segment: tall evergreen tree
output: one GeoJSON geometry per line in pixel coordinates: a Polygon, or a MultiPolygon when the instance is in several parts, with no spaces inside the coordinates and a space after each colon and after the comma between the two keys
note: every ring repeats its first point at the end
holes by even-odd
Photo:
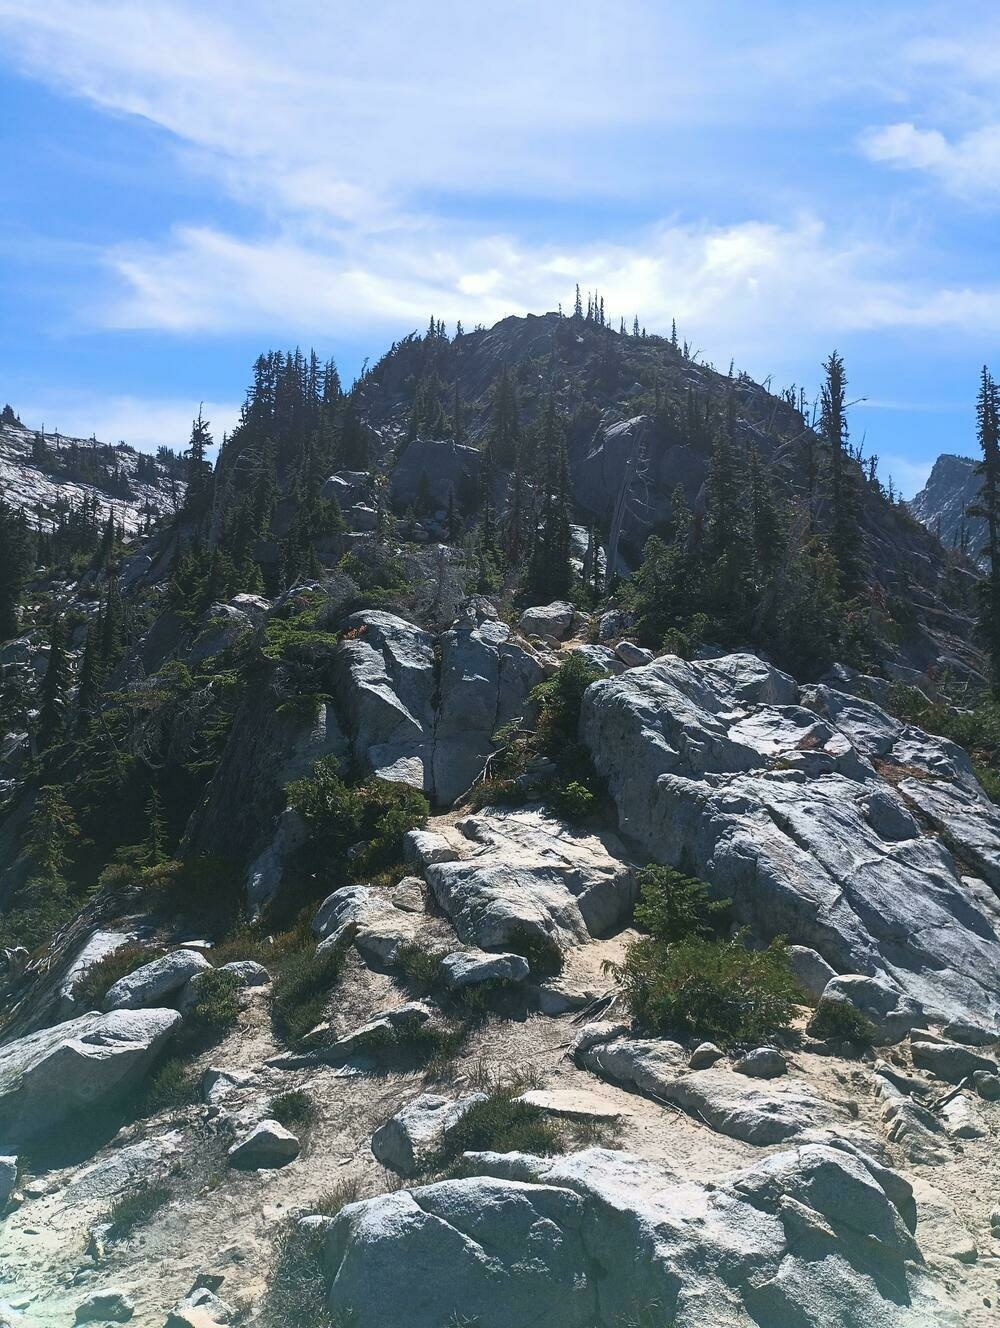
{"type": "Polygon", "coordinates": [[[505,364],[499,377],[495,391],[486,449],[490,465],[497,468],[512,468],[518,460],[522,437],[520,411],[516,389],[509,367],[505,364]]]}
{"type": "Polygon", "coordinates": [[[839,569],[843,594],[849,598],[860,588],[860,524],[856,478],[847,449],[848,428],[846,417],[846,379],[843,360],[835,350],[824,363],[825,379],[821,395],[820,431],[828,453],[830,502],[829,545],[839,569]]]}
{"type": "Polygon", "coordinates": [[[65,734],[67,693],[69,681],[69,668],[66,650],[66,627],[61,617],[54,617],[50,629],[48,659],[40,690],[40,707],[38,723],[38,743],[40,750],[45,751],[57,744],[65,734]]]}
{"type": "Polygon", "coordinates": [[[551,394],[546,404],[540,442],[545,464],[544,486],[529,566],[527,590],[531,598],[544,601],[563,597],[569,592],[571,583],[571,503],[569,469],[564,427],[551,394]]]}
{"type": "Polygon", "coordinates": [[[18,628],[20,602],[29,569],[29,553],[27,523],[23,512],[12,507],[0,495],[0,643],[16,635],[18,628]]]}
{"type": "Polygon", "coordinates": [[[982,370],[976,406],[977,437],[982,457],[975,470],[981,481],[977,501],[968,508],[968,514],[982,518],[986,525],[986,540],[980,551],[987,558],[987,572],[978,587],[979,610],[978,621],[981,636],[989,653],[991,669],[991,684],[994,695],[1000,698],[1000,390],[985,365],[982,370]]]}

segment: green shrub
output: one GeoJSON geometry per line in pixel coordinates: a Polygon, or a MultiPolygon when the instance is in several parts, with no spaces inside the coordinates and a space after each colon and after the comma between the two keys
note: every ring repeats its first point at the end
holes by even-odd
{"type": "Polygon", "coordinates": [[[168,1187],[143,1182],[120,1195],[112,1204],[106,1219],[111,1225],[111,1237],[117,1239],[124,1238],[137,1227],[147,1222],[153,1214],[170,1201],[172,1194],[168,1187]]]}
{"type": "Polygon", "coordinates": [[[485,1099],[473,1105],[448,1134],[446,1140],[429,1164],[430,1170],[442,1170],[454,1163],[467,1151],[524,1152],[539,1155],[548,1155],[564,1151],[566,1144],[559,1123],[539,1107],[516,1100],[524,1090],[524,1084],[516,1078],[493,1086],[485,1099]]]}
{"type": "Polygon", "coordinates": [[[151,947],[138,942],[131,942],[121,946],[95,963],[78,979],[73,988],[74,999],[81,1010],[96,1010],[100,1008],[108,991],[117,981],[158,957],[162,951],[160,947],[151,947]]]}
{"type": "Polygon", "coordinates": [[[347,939],[317,955],[313,937],[307,940],[282,958],[279,972],[273,984],[273,1017],[278,1034],[290,1045],[297,1046],[308,1032],[322,1020],[329,994],[341,974],[349,942],[347,939]]]}
{"type": "Polygon", "coordinates": [[[151,1115],[160,1111],[180,1108],[194,1103],[198,1097],[198,1085],[187,1058],[175,1056],[164,1061],[150,1079],[141,1097],[140,1115],[151,1115]]]}
{"type": "Polygon", "coordinates": [[[565,784],[557,786],[551,797],[552,806],[559,816],[569,821],[581,821],[593,812],[597,800],[595,794],[581,782],[573,780],[565,784]]]}
{"type": "Polygon", "coordinates": [[[710,895],[710,888],[705,882],[664,866],[648,865],[637,873],[641,901],[635,907],[635,925],[652,936],[656,941],[666,945],[691,937],[704,937],[718,931],[731,906],[731,900],[713,900],[710,895]]]}
{"type": "Polygon", "coordinates": [[[331,876],[353,880],[367,879],[401,860],[403,836],[410,830],[424,826],[430,809],[426,797],[407,785],[374,778],[361,785],[349,785],[342,777],[335,758],[323,758],[316,763],[310,775],[288,785],[288,803],[302,816],[310,831],[310,840],[298,856],[297,867],[327,883],[331,876]]]}
{"type": "Polygon", "coordinates": [[[872,1045],[875,1034],[875,1026],[869,1018],[849,1001],[829,998],[819,1000],[806,1031],[815,1038],[845,1040],[866,1046],[872,1045]]]}
{"type": "Polygon", "coordinates": [[[239,1015],[239,981],[235,974],[214,968],[202,971],[195,985],[196,998],[185,1014],[184,1035],[194,1041],[218,1039],[235,1026],[239,1015]]]}
{"type": "Polygon", "coordinates": [[[297,1127],[301,1129],[310,1127],[316,1119],[316,1107],[311,1097],[303,1091],[298,1089],[285,1092],[271,1099],[269,1109],[270,1116],[287,1128],[297,1127]]]}
{"type": "Polygon", "coordinates": [[[537,978],[557,976],[562,970],[564,962],[562,952],[556,942],[549,936],[520,925],[512,929],[508,937],[505,948],[509,951],[521,955],[528,961],[532,977],[537,978]]]}
{"type": "Polygon", "coordinates": [[[740,940],[716,941],[694,936],[667,946],[650,935],[629,945],[623,964],[605,966],[619,983],[634,1020],[649,1032],[689,1034],[711,1039],[723,1045],[763,1041],[789,1025],[801,994],[792,973],[784,941],[775,940],[765,950],[748,950],[740,940]]]}
{"type": "Polygon", "coordinates": [[[401,972],[408,982],[423,989],[431,989],[441,980],[441,965],[447,951],[441,950],[429,950],[424,945],[414,942],[401,944],[396,950],[393,959],[394,966],[401,972]]]}

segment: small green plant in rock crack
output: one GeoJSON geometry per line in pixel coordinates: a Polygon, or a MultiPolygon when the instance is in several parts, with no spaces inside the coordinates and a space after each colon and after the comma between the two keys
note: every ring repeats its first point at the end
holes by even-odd
{"type": "Polygon", "coordinates": [[[153,1214],[168,1203],[172,1197],[172,1192],[165,1186],[143,1182],[118,1196],[108,1211],[107,1219],[111,1227],[110,1236],[115,1239],[125,1238],[135,1229],[149,1221],[153,1214]]]}
{"type": "Polygon", "coordinates": [[[848,1001],[835,999],[820,999],[806,1030],[810,1036],[823,1040],[836,1039],[849,1041],[862,1046],[871,1046],[875,1035],[875,1026],[867,1016],[848,1001]]]}
{"type": "Polygon", "coordinates": [[[317,1117],[316,1106],[312,1098],[301,1089],[292,1089],[271,1099],[269,1109],[270,1116],[287,1128],[309,1129],[315,1122],[317,1117]]]}

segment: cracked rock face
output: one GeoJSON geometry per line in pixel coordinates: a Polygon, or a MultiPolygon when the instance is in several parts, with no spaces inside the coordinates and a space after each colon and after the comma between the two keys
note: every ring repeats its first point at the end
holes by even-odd
{"type": "Polygon", "coordinates": [[[460,855],[454,862],[434,862],[426,868],[426,881],[463,942],[486,949],[501,949],[519,934],[550,940],[563,949],[607,932],[628,920],[636,897],[636,885],[622,845],[613,837],[573,830],[537,809],[495,810],[463,818],[457,824],[453,846],[460,855]]]}
{"type": "Polygon", "coordinates": [[[486,618],[474,625],[453,628],[437,637],[387,612],[365,611],[353,615],[346,623],[346,638],[337,649],[338,693],[356,758],[375,774],[419,788],[439,805],[448,805],[471,786],[492,750],[495,730],[523,713],[528,693],[544,677],[543,667],[529,651],[509,641],[508,625],[486,618]]]}
{"type": "Polygon", "coordinates": [[[871,703],[821,687],[799,689],[792,679],[753,656],[737,654],[694,663],[671,656],[591,686],[584,697],[580,731],[615,800],[623,833],[658,861],[702,875],[733,900],[737,916],[763,938],[779,934],[817,951],[836,972],[879,977],[945,1021],[962,1018],[993,1030],[1000,1025],[1000,950],[996,907],[987,885],[965,879],[946,844],[950,836],[961,842],[991,885],[1000,855],[1000,817],[979,788],[965,754],[952,744],[900,723],[871,703]],[[965,847],[970,822],[977,828],[968,852],[965,847]]]}
{"type": "Polygon", "coordinates": [[[168,1039],[181,1023],[181,1015],[175,1010],[155,1009],[151,1010],[117,1010],[108,1014],[92,1013],[16,1040],[0,1048],[0,1139],[13,1145],[51,1130],[82,1111],[99,1110],[137,1086],[168,1039]]]}
{"type": "Polygon", "coordinates": [[[467,1154],[465,1163],[478,1174],[350,1204],[329,1224],[326,1253],[332,1311],[353,1311],[359,1328],[436,1328],[460,1315],[484,1328],[535,1323],[551,1328],[610,1328],[658,1306],[676,1328],[746,1328],[746,1324],[842,1326],[845,1306],[851,1306],[851,1323],[901,1328],[959,1322],[931,1300],[918,1246],[891,1197],[890,1173],[860,1155],[816,1143],[776,1154],[751,1168],[724,1176],[711,1186],[681,1181],[667,1167],[626,1153],[596,1148],[553,1160],[514,1154],[467,1154]]]}

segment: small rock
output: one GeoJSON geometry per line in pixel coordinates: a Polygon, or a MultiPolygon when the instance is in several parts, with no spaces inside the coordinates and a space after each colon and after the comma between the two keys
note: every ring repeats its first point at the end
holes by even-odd
{"type": "Polygon", "coordinates": [[[571,1089],[557,1090],[529,1090],[521,1094],[516,1100],[562,1118],[583,1121],[613,1121],[629,1113],[613,1106],[607,1100],[585,1090],[571,1089]]]}
{"type": "Polygon", "coordinates": [[[582,1055],[599,1045],[627,1036],[629,1032],[628,1024],[607,1020],[585,1023],[572,1044],[571,1053],[574,1057],[582,1055]]]}
{"type": "Polygon", "coordinates": [[[18,1175],[18,1159],[16,1155],[2,1155],[0,1159],[0,1208],[6,1205],[10,1199],[15,1189],[18,1175]]]}
{"type": "Polygon", "coordinates": [[[164,1328],[212,1328],[216,1325],[225,1325],[231,1323],[236,1317],[236,1311],[207,1288],[197,1288],[175,1305],[165,1322],[164,1328]]]}
{"type": "Polygon", "coordinates": [[[230,1165],[249,1170],[281,1167],[293,1161],[300,1153],[300,1144],[297,1137],[275,1120],[267,1119],[257,1124],[249,1135],[230,1149],[228,1154],[230,1165]]]}
{"type": "Polygon", "coordinates": [[[213,1292],[218,1291],[225,1279],[223,1274],[205,1273],[201,1273],[196,1278],[188,1294],[191,1295],[200,1290],[207,1290],[213,1292]]]}
{"type": "Polygon", "coordinates": [[[253,1078],[252,1073],[235,1070],[229,1070],[217,1067],[209,1067],[203,1074],[201,1086],[202,1101],[208,1105],[218,1106],[234,1091],[248,1084],[253,1078]]]}
{"type": "Polygon", "coordinates": [[[77,1323],[107,1322],[124,1323],[130,1320],[134,1313],[134,1304],[122,1291],[106,1290],[94,1293],[79,1304],[76,1310],[75,1319],[77,1323]]]}
{"type": "Polygon", "coordinates": [[[242,987],[254,987],[266,985],[271,981],[271,976],[267,969],[259,963],[251,960],[235,961],[222,965],[219,971],[233,974],[242,987]]]}
{"type": "Polygon", "coordinates": [[[973,1084],[980,1097],[987,1101],[995,1101],[1000,1100],[1000,1075],[981,1070],[976,1070],[972,1077],[973,1084]]]}
{"type": "Polygon", "coordinates": [[[996,1075],[998,1068],[995,1062],[977,1054],[966,1047],[956,1044],[917,1041],[911,1043],[911,1052],[914,1065],[929,1071],[937,1077],[955,1084],[978,1071],[996,1075]]]}
{"type": "Polygon", "coordinates": [[[995,1234],[999,1228],[1000,1230],[1000,1207],[995,1207],[991,1210],[990,1217],[990,1224],[995,1234]]]}
{"type": "Polygon", "coordinates": [[[480,951],[467,952],[455,952],[446,956],[441,963],[442,980],[449,990],[457,990],[488,982],[501,981],[515,983],[524,981],[530,974],[529,962],[522,955],[509,953],[491,954],[480,951]]]}
{"type": "Polygon", "coordinates": [[[956,1139],[972,1139],[985,1137],[988,1132],[982,1123],[971,1099],[963,1093],[954,1098],[943,1106],[942,1115],[948,1135],[956,1139]]]}
{"type": "Polygon", "coordinates": [[[107,992],[103,1005],[105,1011],[147,1008],[164,1004],[166,998],[181,990],[195,974],[211,968],[209,961],[198,950],[185,948],[177,950],[143,966],[115,982],[107,992]]]}
{"type": "Polygon", "coordinates": [[[786,1062],[780,1051],[772,1047],[762,1047],[755,1049],[735,1062],[732,1068],[738,1072],[755,1078],[772,1079],[785,1074],[787,1070],[786,1062]]]}
{"type": "Polygon", "coordinates": [[[561,640],[570,630],[573,623],[574,610],[572,605],[564,601],[555,601],[547,605],[530,607],[522,613],[519,622],[519,627],[522,633],[528,637],[533,635],[561,640]]]}
{"type": "Polygon", "coordinates": [[[405,912],[416,913],[424,913],[426,906],[426,891],[423,882],[417,876],[409,876],[404,878],[389,891],[389,897],[394,908],[405,912]]]}
{"type": "Polygon", "coordinates": [[[614,648],[616,656],[629,668],[642,666],[653,662],[655,658],[653,652],[627,640],[621,640],[614,648]]]}
{"type": "Polygon", "coordinates": [[[963,1019],[955,1019],[943,1028],[944,1037],[952,1041],[965,1045],[982,1047],[994,1044],[998,1041],[998,1031],[971,1022],[963,1019]]]}
{"type": "Polygon", "coordinates": [[[698,1070],[709,1068],[722,1058],[724,1054],[715,1044],[706,1041],[700,1044],[692,1053],[688,1061],[689,1069],[698,1070]]]}
{"type": "Polygon", "coordinates": [[[806,994],[818,1000],[822,995],[828,983],[837,976],[835,971],[816,950],[801,945],[792,945],[787,948],[790,966],[795,977],[806,994]]]}
{"type": "Polygon", "coordinates": [[[437,1149],[473,1105],[485,1099],[485,1094],[477,1093],[456,1100],[443,1096],[425,1093],[410,1102],[374,1132],[371,1141],[371,1151],[380,1164],[405,1176],[413,1175],[427,1158],[437,1149]]]}
{"type": "Polygon", "coordinates": [[[460,855],[442,835],[435,832],[420,830],[411,830],[404,836],[404,854],[407,860],[423,867],[436,864],[458,861],[460,855]]]}

